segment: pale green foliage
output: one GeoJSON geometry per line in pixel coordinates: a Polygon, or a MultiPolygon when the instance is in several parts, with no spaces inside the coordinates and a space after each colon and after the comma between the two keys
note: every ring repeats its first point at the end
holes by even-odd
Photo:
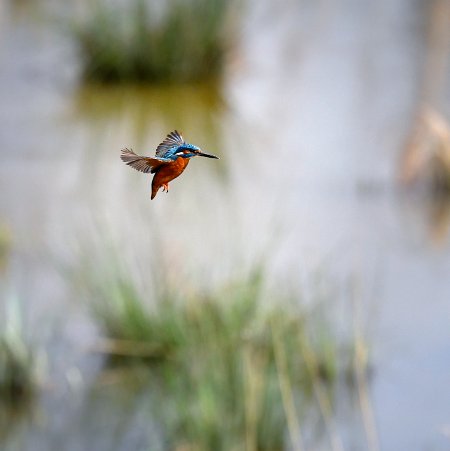
{"type": "MultiPolygon", "coordinates": [[[[176,298],[167,296],[157,300],[153,310],[145,308],[145,301],[132,285],[119,276],[113,289],[110,284],[103,284],[103,289],[95,293],[94,311],[108,338],[130,345],[130,358],[136,358],[136,350],[139,346],[143,350],[141,358],[151,365],[156,397],[160,396],[156,409],[171,449],[181,446],[196,450],[261,449],[284,449],[289,416],[299,416],[303,408],[311,403],[314,386],[332,387],[336,379],[338,350],[334,336],[313,332],[314,324],[307,325],[307,316],[295,302],[279,299],[272,301],[271,307],[263,306],[261,300],[264,278],[259,268],[249,277],[208,294],[188,295],[176,298]],[[292,394],[295,414],[283,403],[282,387],[288,387],[292,394]]],[[[123,347],[119,356],[124,359],[123,347]]]]}

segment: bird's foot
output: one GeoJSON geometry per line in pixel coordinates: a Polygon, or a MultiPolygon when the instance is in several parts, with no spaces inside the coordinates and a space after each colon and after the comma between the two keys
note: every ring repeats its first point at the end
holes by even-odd
{"type": "Polygon", "coordinates": [[[165,191],[167,194],[169,191],[169,184],[167,183],[165,184],[163,184],[163,192],[165,191]]]}

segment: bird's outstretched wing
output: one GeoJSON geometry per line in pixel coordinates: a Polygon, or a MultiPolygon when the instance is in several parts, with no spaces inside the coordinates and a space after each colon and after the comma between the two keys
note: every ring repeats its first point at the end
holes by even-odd
{"type": "Polygon", "coordinates": [[[159,144],[156,150],[156,157],[164,157],[167,152],[172,149],[184,144],[184,140],[181,134],[176,130],[175,130],[168,134],[164,141],[159,144]]]}
{"type": "Polygon", "coordinates": [[[136,154],[131,150],[126,148],[121,150],[121,155],[120,157],[123,162],[137,170],[146,173],[154,173],[160,166],[171,162],[171,160],[163,158],[155,157],[144,157],[136,154]]]}

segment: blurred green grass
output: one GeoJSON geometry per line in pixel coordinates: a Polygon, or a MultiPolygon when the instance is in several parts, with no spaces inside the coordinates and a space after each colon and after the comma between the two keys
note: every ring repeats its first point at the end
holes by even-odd
{"type": "Polygon", "coordinates": [[[207,292],[185,291],[170,286],[160,277],[156,298],[150,299],[136,289],[131,272],[100,271],[97,264],[95,270],[83,267],[84,292],[96,320],[102,327],[105,340],[101,339],[96,350],[106,353],[115,364],[131,367],[138,360],[148,364],[152,375],[148,383],[153,384],[157,401],[155,410],[170,449],[220,450],[241,449],[275,450],[285,449],[289,442],[296,447],[303,420],[313,408],[318,410],[326,423],[331,421],[334,389],[339,379],[345,379],[353,371],[354,345],[343,343],[326,318],[326,312],[306,310],[296,297],[267,296],[265,285],[266,277],[261,265],[256,265],[248,275],[207,292]],[[98,276],[102,272],[110,276],[102,281],[98,276]]]}
{"type": "Polygon", "coordinates": [[[123,82],[127,81],[150,82],[189,82],[210,79],[220,76],[223,70],[226,55],[232,36],[227,27],[233,2],[224,0],[174,0],[164,3],[164,11],[158,11],[145,0],[134,0],[122,7],[114,6],[103,1],[94,2],[87,19],[75,23],[72,29],[74,37],[79,46],[84,75],[86,79],[104,82],[123,82]]]}

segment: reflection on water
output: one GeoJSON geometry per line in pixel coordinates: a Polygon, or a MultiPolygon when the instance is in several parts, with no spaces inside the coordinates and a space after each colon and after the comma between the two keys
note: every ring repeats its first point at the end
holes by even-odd
{"type": "MultiPolygon", "coordinates": [[[[314,292],[314,271],[327,273],[344,297],[349,278],[357,281],[357,298],[366,321],[374,372],[368,388],[381,450],[448,449],[449,441],[441,432],[450,425],[448,379],[450,268],[447,201],[430,205],[419,197],[398,195],[393,184],[401,149],[417,104],[427,5],[404,1],[351,4],[338,8],[331,2],[314,3],[264,2],[249,3],[244,35],[222,86],[140,87],[78,87],[75,76],[77,64],[70,39],[31,12],[24,1],[18,10],[15,2],[1,3],[0,85],[0,133],[2,160],[0,167],[0,221],[11,233],[0,242],[0,294],[17,293],[26,308],[26,321],[38,331],[37,342],[49,349],[51,386],[44,389],[32,421],[19,420],[17,428],[8,428],[4,450],[144,449],[154,439],[159,444],[158,431],[147,417],[141,396],[130,396],[116,386],[92,388],[102,363],[100,358],[84,352],[99,334],[60,265],[73,259],[80,242],[87,248],[101,237],[118,244],[124,261],[136,268],[136,283],[142,287],[156,258],[195,286],[208,286],[227,279],[255,258],[270,252],[272,282],[302,287],[306,294],[314,292]],[[187,139],[222,157],[220,162],[193,161],[167,194],[149,201],[150,178],[125,168],[118,158],[120,148],[127,146],[146,155],[175,127],[183,131],[187,139]]],[[[338,431],[348,449],[367,448],[362,415],[344,391],[337,391],[338,431]]],[[[318,441],[316,449],[328,449],[329,444],[318,441]]],[[[92,248],[93,260],[100,250],[92,248]]]]}
{"type": "MultiPolygon", "coordinates": [[[[30,424],[33,414],[34,405],[33,400],[26,398],[21,398],[12,402],[0,402],[0,443],[5,444],[12,443],[16,443],[21,437],[26,435],[27,424],[30,424]]],[[[10,449],[18,448],[20,447],[16,444],[10,449]]]]}
{"type": "Polygon", "coordinates": [[[187,132],[201,132],[209,142],[216,142],[219,122],[225,108],[224,101],[221,97],[219,87],[213,84],[200,85],[134,86],[113,86],[91,85],[82,87],[75,92],[73,99],[73,109],[75,118],[81,121],[95,125],[97,131],[101,132],[101,124],[105,127],[112,122],[116,124],[127,121],[131,128],[130,135],[140,147],[145,146],[149,136],[158,136],[161,130],[168,130],[176,124],[182,124],[187,132]]]}

